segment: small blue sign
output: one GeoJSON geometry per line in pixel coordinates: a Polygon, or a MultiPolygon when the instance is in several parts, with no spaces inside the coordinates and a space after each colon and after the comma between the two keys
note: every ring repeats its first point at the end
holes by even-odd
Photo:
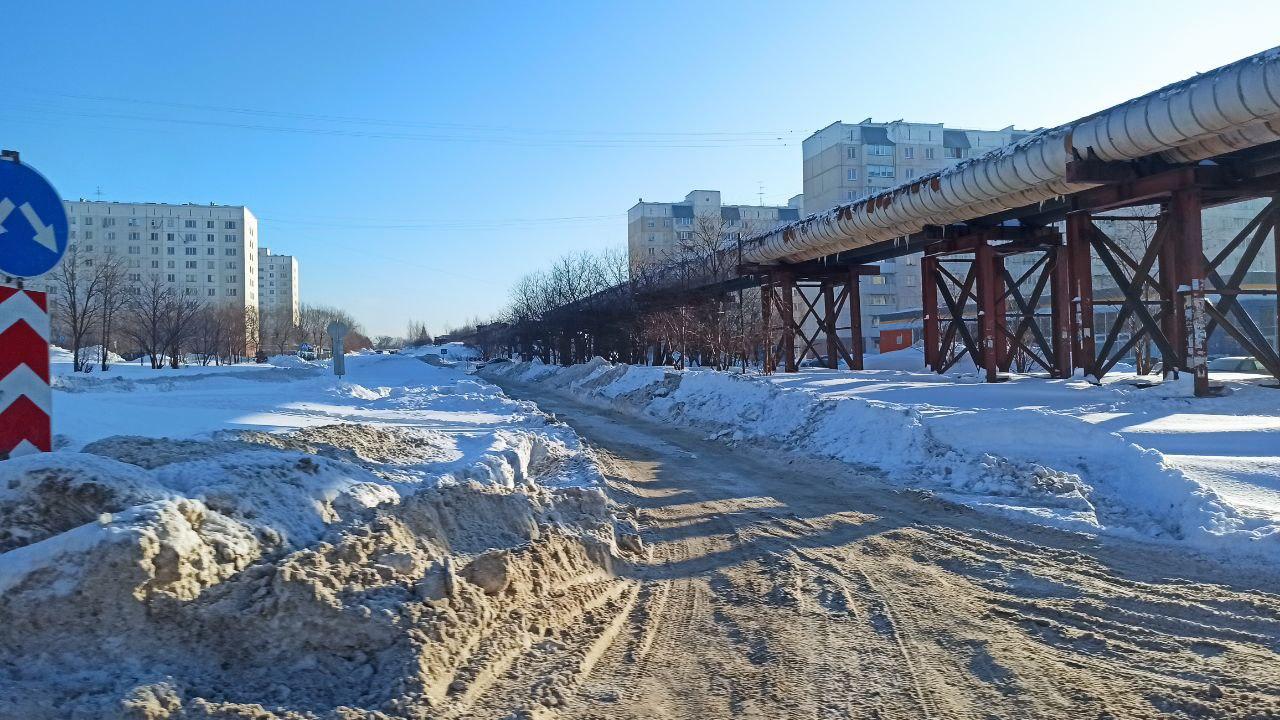
{"type": "Polygon", "coordinates": [[[43,275],[54,268],[67,250],[68,238],[68,220],[61,198],[51,184],[39,173],[29,166],[3,158],[0,162],[0,274],[28,278],[43,275]]]}

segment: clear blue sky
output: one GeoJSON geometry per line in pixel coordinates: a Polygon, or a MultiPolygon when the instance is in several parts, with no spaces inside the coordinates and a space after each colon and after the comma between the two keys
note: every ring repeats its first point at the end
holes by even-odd
{"type": "Polygon", "coordinates": [[[832,121],[911,119],[982,128],[1055,125],[1266,48],[1280,40],[1278,2],[1068,2],[548,3],[311,2],[12,2],[5,9],[0,58],[5,80],[0,97],[0,146],[17,149],[67,196],[132,201],[246,204],[259,217],[264,245],[300,257],[303,300],[346,306],[374,333],[400,334],[408,318],[425,319],[435,331],[500,309],[512,281],[562,252],[625,243],[625,211],[639,198],[673,201],[693,188],[721,189],[727,202],[768,202],[779,203],[801,190],[800,142],[832,121]]]}

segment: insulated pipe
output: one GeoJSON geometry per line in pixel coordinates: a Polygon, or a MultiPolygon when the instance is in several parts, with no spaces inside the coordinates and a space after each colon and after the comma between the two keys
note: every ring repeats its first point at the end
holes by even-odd
{"type": "Polygon", "coordinates": [[[1078,192],[1094,185],[1066,182],[1066,164],[1073,158],[1096,158],[1103,161],[1126,161],[1155,155],[1170,162],[1189,163],[1280,140],[1280,47],[1272,49],[1161,89],[1096,114],[1056,128],[1038,131],[1012,144],[932,174],[751,238],[743,244],[743,258],[752,263],[799,262],[910,235],[928,226],[960,222],[1078,192]]]}

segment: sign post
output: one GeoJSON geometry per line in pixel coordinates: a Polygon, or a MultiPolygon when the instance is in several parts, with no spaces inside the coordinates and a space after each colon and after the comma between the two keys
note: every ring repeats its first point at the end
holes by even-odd
{"type": "Polygon", "coordinates": [[[349,329],[344,323],[334,321],[328,325],[327,330],[332,342],[332,348],[333,371],[336,376],[341,377],[345,375],[345,364],[344,339],[349,329]]]}
{"type": "Polygon", "coordinates": [[[0,159],[0,366],[0,459],[52,449],[52,396],[50,386],[49,343],[50,325],[47,293],[25,290],[24,279],[41,276],[56,267],[68,248],[68,221],[61,198],[51,184],[31,167],[21,163],[16,152],[4,151],[0,159]]]}

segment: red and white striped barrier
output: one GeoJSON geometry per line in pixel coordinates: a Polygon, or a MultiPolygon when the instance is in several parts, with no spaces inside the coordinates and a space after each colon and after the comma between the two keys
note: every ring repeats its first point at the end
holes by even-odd
{"type": "Polygon", "coordinates": [[[51,428],[52,398],[50,384],[49,339],[50,326],[46,293],[0,286],[0,458],[51,450],[51,428]]]}

